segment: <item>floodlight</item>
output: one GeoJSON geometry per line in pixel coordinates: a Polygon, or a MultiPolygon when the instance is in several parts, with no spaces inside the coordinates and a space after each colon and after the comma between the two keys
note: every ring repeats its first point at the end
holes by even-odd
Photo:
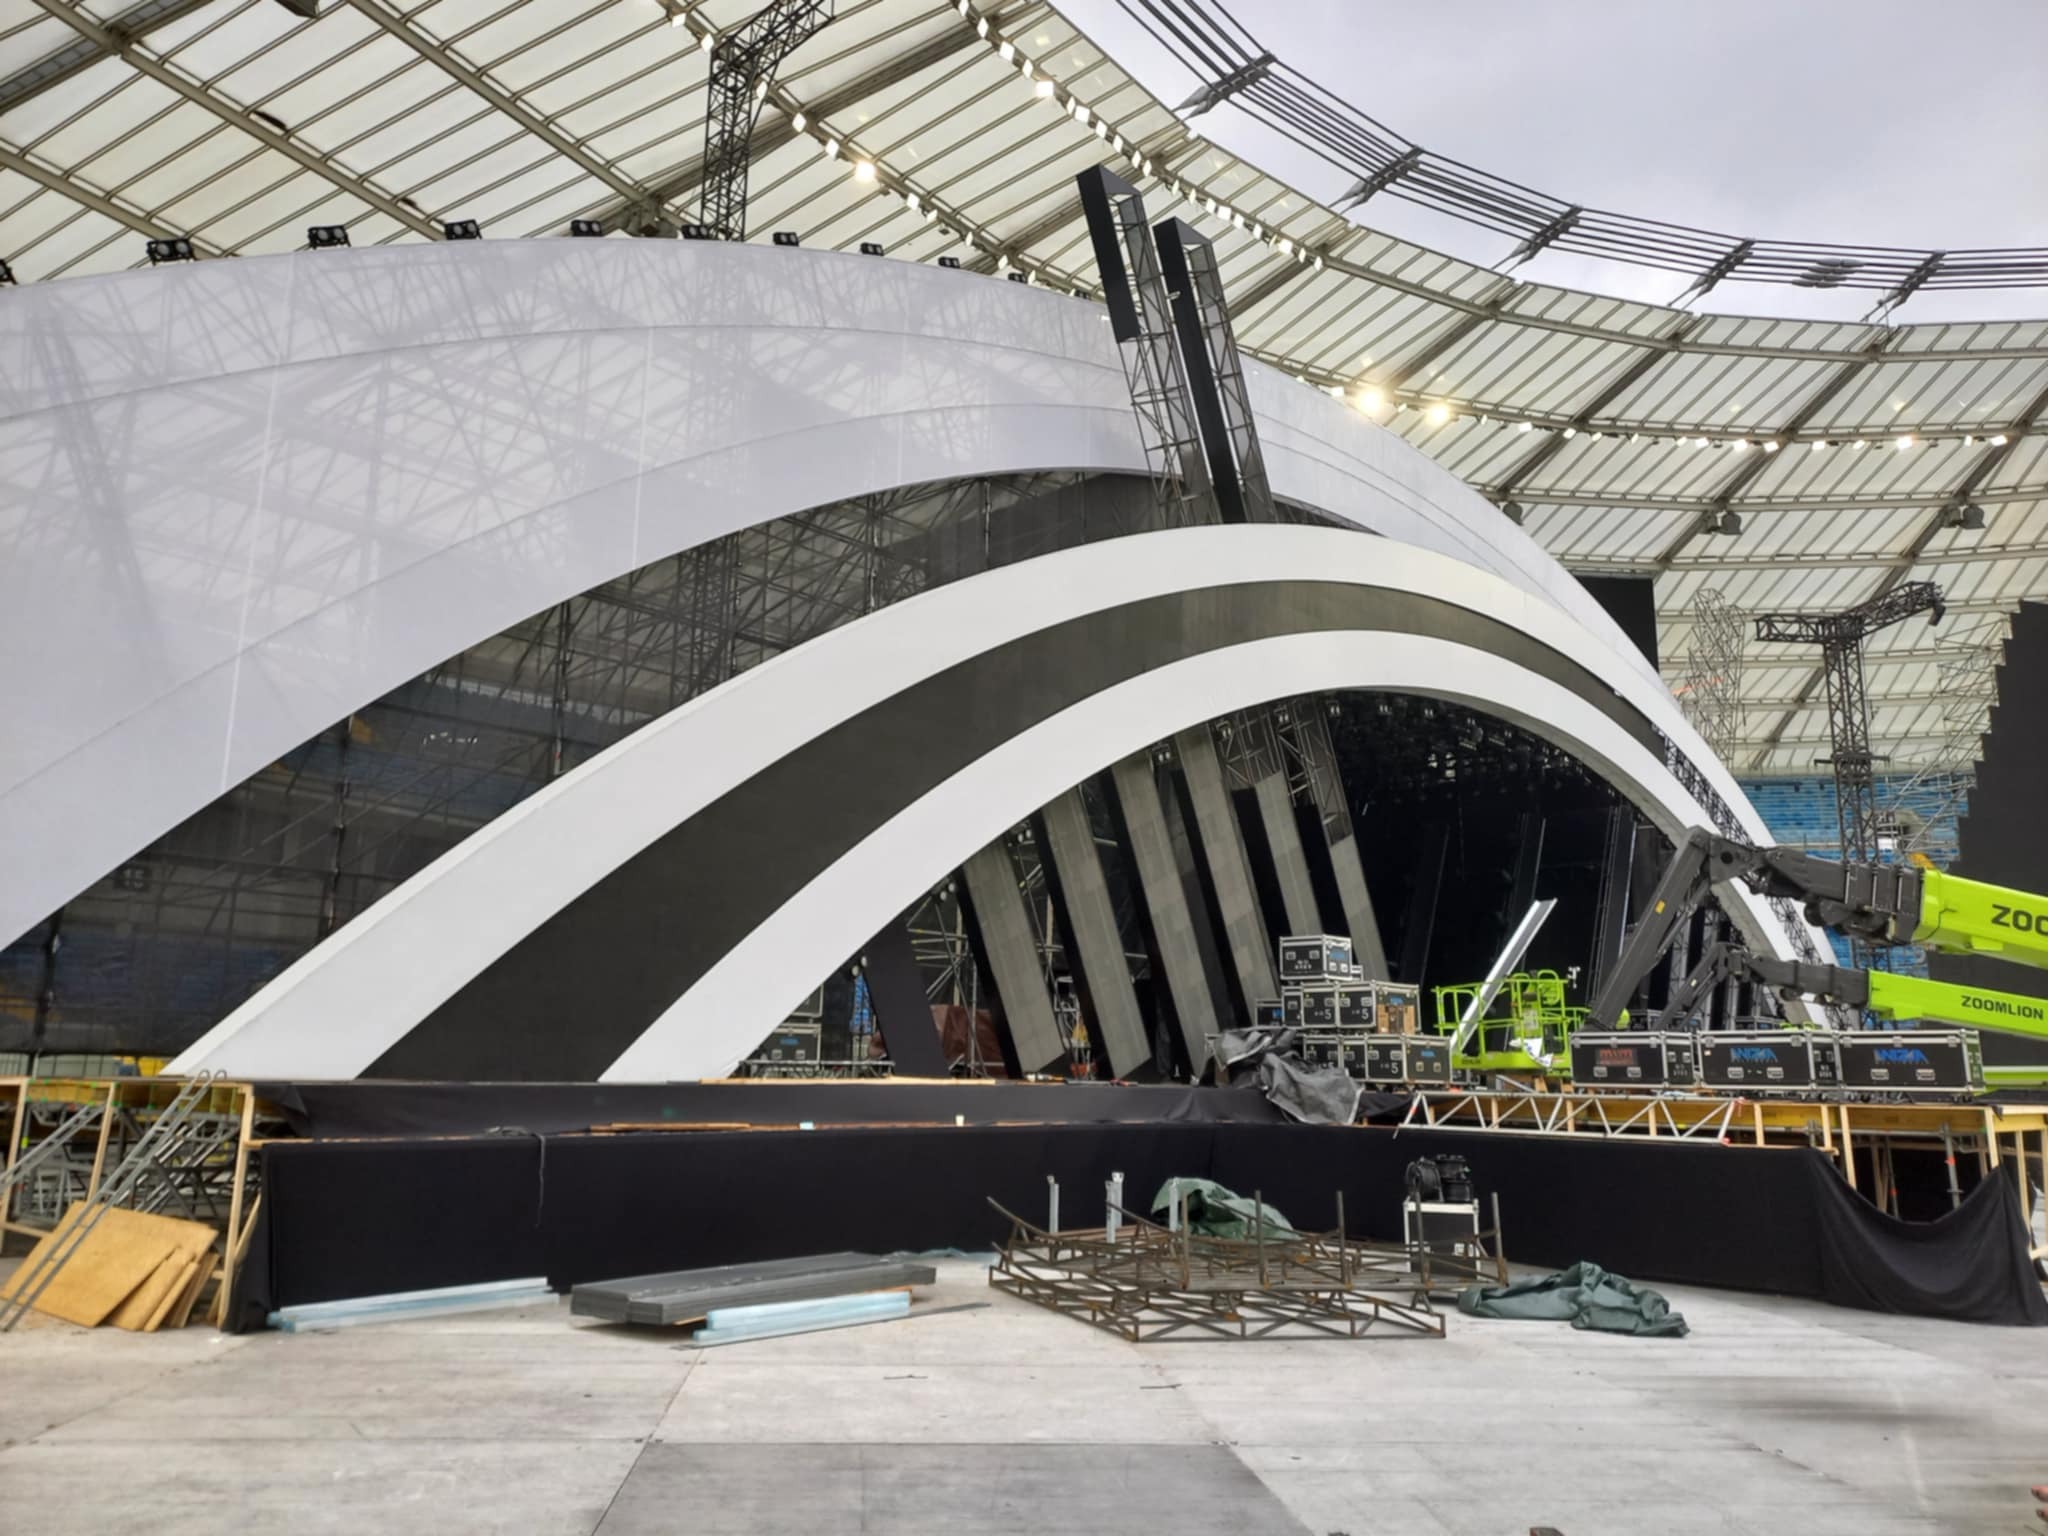
{"type": "Polygon", "coordinates": [[[349,232],[346,225],[310,226],[307,230],[307,242],[310,249],[346,248],[350,246],[349,232]]]}
{"type": "Polygon", "coordinates": [[[1028,284],[1030,280],[1028,273],[1014,269],[1007,274],[1008,281],[1015,283],[1028,284]]]}
{"type": "Polygon", "coordinates": [[[195,253],[191,241],[183,236],[163,239],[152,239],[147,242],[147,255],[151,265],[195,260],[195,253]]]}
{"type": "Polygon", "coordinates": [[[1510,522],[1518,526],[1524,524],[1525,512],[1521,504],[1513,499],[1502,502],[1500,509],[1510,522]]]}
{"type": "Polygon", "coordinates": [[[717,231],[708,225],[700,223],[686,223],[681,226],[681,238],[688,241],[707,241],[719,239],[717,231]]]}
{"type": "Polygon", "coordinates": [[[569,234],[573,237],[583,237],[588,238],[603,237],[605,232],[601,221],[593,219],[572,219],[569,234]]]}
{"type": "Polygon", "coordinates": [[[937,265],[942,268],[957,270],[962,268],[962,262],[958,257],[943,255],[937,258],[937,265]]]}
{"type": "Polygon", "coordinates": [[[444,239],[449,241],[468,240],[480,240],[482,236],[478,221],[472,219],[467,220],[443,222],[444,239]]]}
{"type": "Polygon", "coordinates": [[[882,256],[886,253],[883,244],[874,242],[861,242],[859,248],[861,254],[869,256],[882,256]]]}
{"type": "Polygon", "coordinates": [[[778,230],[773,233],[772,242],[775,246],[795,248],[800,245],[799,234],[794,230],[778,230]]]}

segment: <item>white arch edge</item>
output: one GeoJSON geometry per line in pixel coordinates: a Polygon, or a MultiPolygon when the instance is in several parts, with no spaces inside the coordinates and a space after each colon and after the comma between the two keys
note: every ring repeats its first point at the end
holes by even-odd
{"type": "MultiPolygon", "coordinates": [[[[726,954],[601,1075],[605,1082],[665,1081],[722,1076],[779,1024],[827,972],[866,943],[879,913],[903,911],[972,853],[1080,780],[1198,720],[1270,700],[1278,677],[1290,693],[1366,688],[1419,693],[1472,705],[1522,726],[1580,757],[1619,787],[1670,837],[1706,820],[1704,812],[1656,759],[1605,713],[1569,689],[1493,653],[1434,637],[1367,631],[1292,634],[1203,653],[1103,690],[1020,734],[964,769],[870,834],[726,954]]],[[[1765,936],[1777,925],[1753,912],[1744,928],[1765,936]]]]}
{"type": "MultiPolygon", "coordinates": [[[[1459,560],[1387,539],[1304,525],[1188,528],[1107,541],[993,570],[878,611],[691,700],[482,828],[291,967],[177,1056],[172,1071],[208,1068],[309,1079],[354,1077],[480,970],[625,859],[739,782],[825,729],[950,664],[1051,624],[1160,593],[1241,582],[1334,579],[1433,596],[1500,620],[1583,665],[1660,726],[1680,717],[1667,693],[1629,668],[1614,669],[1604,643],[1551,604],[1459,560]]],[[[1756,836],[1762,825],[1718,763],[1706,770],[1756,836]]],[[[1773,922],[1750,935],[1779,953],[1785,941],[1773,922]]],[[[1701,822],[1705,814],[1681,792],[1684,817],[1701,822]]]]}

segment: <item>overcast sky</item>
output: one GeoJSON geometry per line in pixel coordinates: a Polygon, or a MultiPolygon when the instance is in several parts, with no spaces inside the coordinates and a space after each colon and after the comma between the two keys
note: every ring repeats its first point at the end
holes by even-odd
{"type": "MultiPolygon", "coordinates": [[[[2048,246],[2048,0],[1961,0],[1946,6],[1878,0],[1472,0],[1451,5],[1354,0],[1225,0],[1232,14],[1271,52],[1415,142],[1569,201],[1748,237],[1929,247],[2048,246]]],[[[1062,10],[1171,105],[1196,85],[1112,0],[1058,0],[1062,10]]],[[[1197,120],[1208,137],[1327,201],[1342,192],[1348,178],[1226,107],[1197,120]]],[[[1492,266],[1513,243],[1382,196],[1353,216],[1375,227],[1492,266]]],[[[1683,277],[1548,254],[1520,269],[1519,276],[1669,303],[1687,285],[1683,277]]],[[[1724,284],[1706,306],[1729,311],[1855,318],[1876,295],[1724,284]]],[[[2048,289],[1918,297],[1898,311],[1899,320],[2048,316],[2048,289]]]]}

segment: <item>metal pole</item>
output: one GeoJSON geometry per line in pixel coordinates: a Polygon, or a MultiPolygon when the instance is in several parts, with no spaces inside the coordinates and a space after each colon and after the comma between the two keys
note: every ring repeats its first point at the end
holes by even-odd
{"type": "Polygon", "coordinates": [[[1057,1235],[1060,1229],[1059,1196],[1059,1187],[1055,1178],[1048,1174],[1047,1179],[1049,1204],[1048,1229],[1049,1234],[1057,1235]]]}

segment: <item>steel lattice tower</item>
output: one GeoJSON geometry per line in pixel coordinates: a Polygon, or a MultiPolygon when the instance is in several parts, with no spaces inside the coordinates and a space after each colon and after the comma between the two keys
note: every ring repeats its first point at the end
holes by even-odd
{"type": "Polygon", "coordinates": [[[744,240],[752,131],[768,86],[784,57],[834,18],[834,0],[777,0],[719,39],[712,50],[707,87],[706,139],[701,197],[701,222],[722,239],[744,240]]]}

